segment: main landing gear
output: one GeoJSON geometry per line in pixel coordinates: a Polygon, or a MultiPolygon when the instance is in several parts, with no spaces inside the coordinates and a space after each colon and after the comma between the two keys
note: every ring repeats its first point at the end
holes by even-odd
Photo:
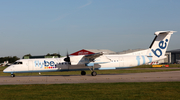
{"type": "Polygon", "coordinates": [[[86,72],[85,71],[81,71],[81,75],[86,75],[86,72]]]}
{"type": "MultiPolygon", "coordinates": [[[[91,74],[92,76],[96,76],[98,74],[94,71],[92,71],[91,74]]],[[[86,72],[85,71],[81,71],[81,75],[86,75],[86,72]]]]}
{"type": "Polygon", "coordinates": [[[94,71],[92,71],[91,74],[92,76],[96,76],[98,74],[94,71]]]}
{"type": "MultiPolygon", "coordinates": [[[[88,66],[91,71],[91,75],[94,76],[98,75],[96,74],[98,73],[94,71],[94,65],[92,66],[88,66]],[[91,67],[92,67],[92,68],[91,69],[91,67]]],[[[86,75],[86,72],[85,71],[81,71],[81,75],[86,75]]]]}
{"type": "Polygon", "coordinates": [[[94,70],[94,64],[92,67],[92,71],[90,67],[88,68],[91,70],[91,74],[92,76],[96,76],[97,74],[94,70]]]}

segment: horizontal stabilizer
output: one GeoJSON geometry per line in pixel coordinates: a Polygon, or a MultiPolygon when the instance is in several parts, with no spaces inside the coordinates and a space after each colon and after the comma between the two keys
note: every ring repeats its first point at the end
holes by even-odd
{"type": "Polygon", "coordinates": [[[177,31],[156,31],[158,32],[153,33],[158,36],[160,34],[172,34],[177,31]]]}

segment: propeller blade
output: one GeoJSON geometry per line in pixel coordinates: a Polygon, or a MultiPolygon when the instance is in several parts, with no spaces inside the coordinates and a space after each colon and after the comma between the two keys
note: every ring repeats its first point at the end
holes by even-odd
{"type": "Polygon", "coordinates": [[[69,63],[71,66],[70,56],[69,58],[68,50],[67,53],[66,58],[64,58],[64,61],[69,63]]]}

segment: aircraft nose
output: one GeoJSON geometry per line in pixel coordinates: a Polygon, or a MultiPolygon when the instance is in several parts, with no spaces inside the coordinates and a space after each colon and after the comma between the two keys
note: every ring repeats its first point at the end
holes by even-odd
{"type": "Polygon", "coordinates": [[[9,67],[8,67],[2,71],[5,73],[7,73],[11,72],[11,68],[9,67]]]}
{"type": "Polygon", "coordinates": [[[7,71],[7,68],[3,70],[4,73],[8,72],[7,71]]]}

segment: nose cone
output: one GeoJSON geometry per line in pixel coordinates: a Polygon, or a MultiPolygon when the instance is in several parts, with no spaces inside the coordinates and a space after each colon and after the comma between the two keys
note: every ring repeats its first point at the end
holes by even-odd
{"type": "Polygon", "coordinates": [[[10,65],[9,67],[8,67],[2,71],[5,73],[10,73],[11,71],[10,65]]]}

